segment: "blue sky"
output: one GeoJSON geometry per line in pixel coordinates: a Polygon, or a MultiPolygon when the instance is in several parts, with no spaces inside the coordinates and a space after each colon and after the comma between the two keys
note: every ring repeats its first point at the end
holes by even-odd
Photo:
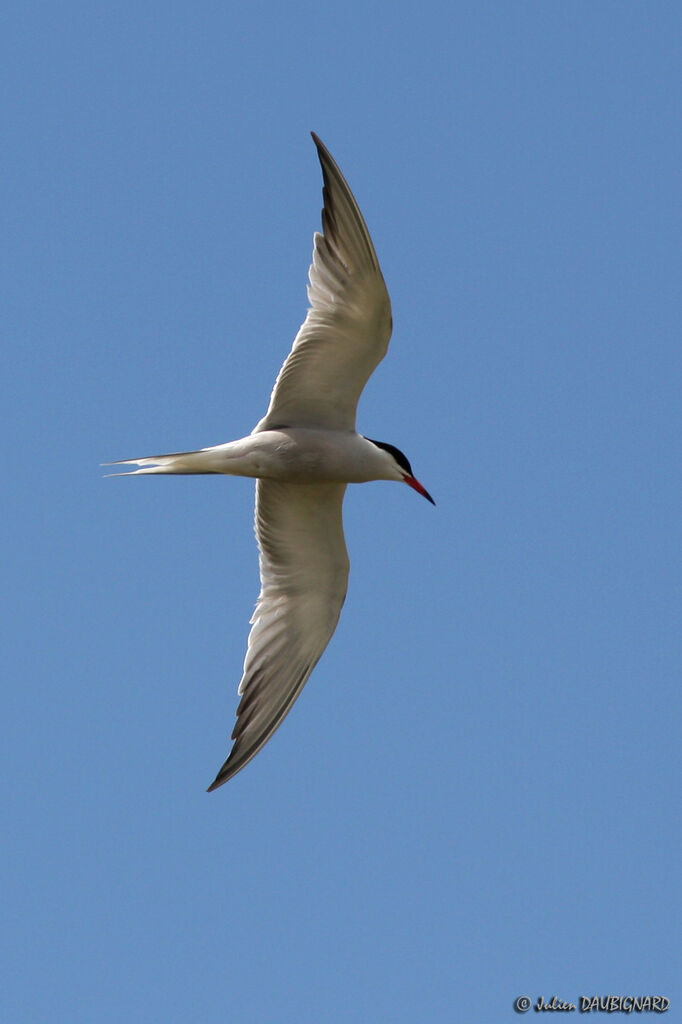
{"type": "Polygon", "coordinates": [[[680,7],[616,2],[348,3],[67,3],[6,9],[2,34],[3,402],[4,642],[3,1022],[312,1022],[513,1021],[517,995],[665,994],[680,1014],[680,363],[680,7]],[[246,434],[264,413],[271,385],[305,311],[305,280],[321,203],[320,171],[308,130],[318,131],[345,173],[370,226],[392,298],[395,326],[391,348],[360,402],[359,430],[403,448],[438,507],[386,482],[349,488],[344,515],[352,569],[349,594],[337,633],[285,725],[242,774],[210,796],[204,792],[228,751],[249,618],[258,590],[250,481],[217,478],[101,479],[100,461],[214,444],[246,434]]]}

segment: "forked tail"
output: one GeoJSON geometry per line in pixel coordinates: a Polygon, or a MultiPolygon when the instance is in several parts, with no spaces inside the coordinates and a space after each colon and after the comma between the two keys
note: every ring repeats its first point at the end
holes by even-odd
{"type": "Polygon", "coordinates": [[[106,474],[108,476],[163,474],[203,474],[221,472],[216,467],[216,461],[211,449],[203,449],[195,451],[176,453],[124,460],[101,464],[105,466],[137,466],[142,467],[131,471],[106,474]]]}

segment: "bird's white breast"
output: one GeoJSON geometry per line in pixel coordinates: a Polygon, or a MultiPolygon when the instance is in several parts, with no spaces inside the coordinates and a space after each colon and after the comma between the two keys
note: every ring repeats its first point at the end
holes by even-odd
{"type": "Polygon", "coordinates": [[[284,428],[257,432],[237,441],[204,450],[216,472],[252,477],[303,483],[324,482],[363,482],[386,477],[382,453],[363,436],[351,431],[323,430],[295,427],[284,428]]]}

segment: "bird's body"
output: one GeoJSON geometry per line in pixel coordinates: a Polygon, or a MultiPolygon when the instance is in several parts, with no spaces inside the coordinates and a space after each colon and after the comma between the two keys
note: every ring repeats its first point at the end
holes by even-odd
{"type": "Polygon", "coordinates": [[[124,475],[149,474],[219,474],[275,480],[301,484],[318,482],[359,483],[385,479],[396,479],[392,461],[386,457],[387,453],[373,442],[354,431],[341,431],[292,426],[273,430],[257,431],[241,439],[197,451],[152,457],[136,460],[143,468],[124,475]]]}
{"type": "Polygon", "coordinates": [[[242,768],[267,741],[291,707],[329,641],[337,623],[346,592],[349,567],[342,522],[342,504],[347,484],[379,480],[403,481],[432,502],[432,498],[415,478],[406,457],[394,446],[366,438],[355,430],[356,405],[366,380],[386,352],[391,331],[390,302],[369,233],[348,185],[325,147],[313,133],[324,176],[323,234],[315,234],[308,292],[311,306],[275,384],[267,413],[250,435],[235,441],[194,451],[122,461],[141,468],[122,475],[180,474],[223,474],[257,478],[255,525],[260,555],[261,591],[251,623],[231,752],[210,788],[215,789],[242,768]]]}

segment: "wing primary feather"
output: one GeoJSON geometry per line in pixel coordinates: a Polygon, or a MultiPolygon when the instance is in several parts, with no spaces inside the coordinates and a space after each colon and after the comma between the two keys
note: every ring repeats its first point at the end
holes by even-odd
{"type": "MultiPolygon", "coordinates": [[[[276,715],[251,743],[247,748],[241,750],[235,746],[217,774],[215,779],[207,789],[207,792],[212,792],[239,772],[258,752],[281,723],[293,704],[314,666],[311,665],[304,670],[295,688],[292,692],[287,701],[283,702],[276,715]]],[[[238,731],[236,726],[232,737],[234,738],[238,731]]]]}

